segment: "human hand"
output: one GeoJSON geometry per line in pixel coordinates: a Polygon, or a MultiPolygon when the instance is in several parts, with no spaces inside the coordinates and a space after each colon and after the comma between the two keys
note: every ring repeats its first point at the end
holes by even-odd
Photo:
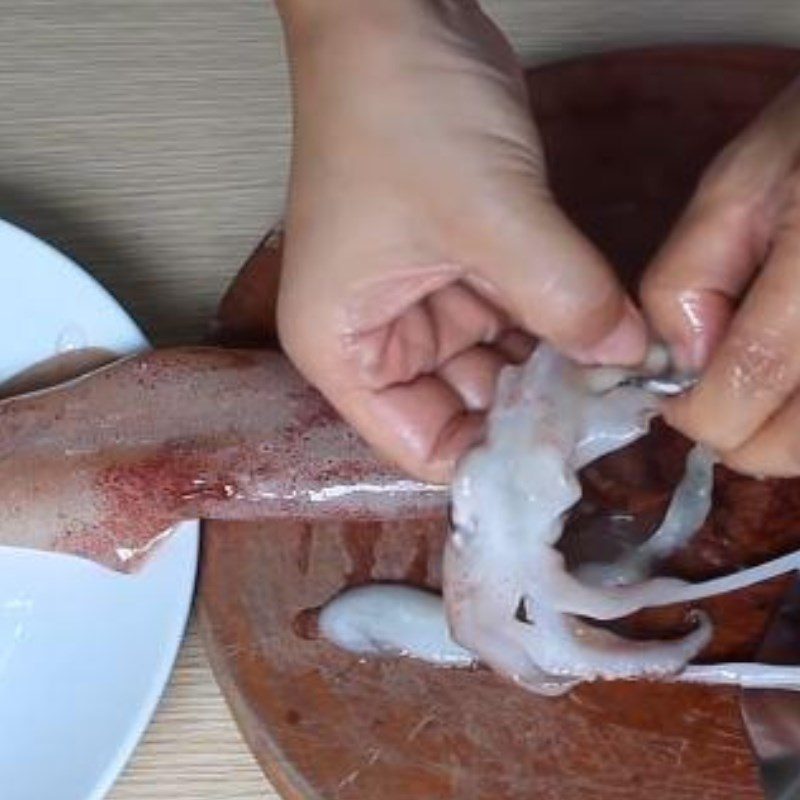
{"type": "Polygon", "coordinates": [[[800,189],[800,82],[795,83],[713,161],[674,231],[646,273],[642,288],[643,304],[658,333],[671,345],[677,360],[685,369],[702,372],[702,379],[693,391],[664,405],[667,420],[690,437],[712,445],[728,465],[740,471],[766,476],[795,476],[800,474],[800,189]]]}
{"type": "Polygon", "coordinates": [[[506,39],[472,0],[285,0],[281,4],[293,73],[295,134],[284,266],[278,312],[280,333],[285,349],[304,373],[373,446],[416,477],[446,482],[458,457],[479,438],[499,370],[506,363],[526,357],[534,334],[585,361],[635,363],[643,357],[646,344],[645,326],[602,257],[557,208],[548,191],[543,157],[529,108],[523,74],[506,39]]]}

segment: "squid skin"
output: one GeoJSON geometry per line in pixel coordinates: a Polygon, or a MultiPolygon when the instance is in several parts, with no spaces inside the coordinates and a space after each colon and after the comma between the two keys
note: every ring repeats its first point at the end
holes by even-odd
{"type": "Polygon", "coordinates": [[[53,388],[0,401],[0,545],[53,550],[86,557],[116,569],[129,570],[161,535],[181,520],[192,518],[246,520],[285,516],[298,518],[381,519],[442,515],[447,505],[446,487],[414,482],[380,461],[360,438],[278,352],[264,350],[225,350],[213,348],[179,348],[154,351],[125,359],[53,388]]]}

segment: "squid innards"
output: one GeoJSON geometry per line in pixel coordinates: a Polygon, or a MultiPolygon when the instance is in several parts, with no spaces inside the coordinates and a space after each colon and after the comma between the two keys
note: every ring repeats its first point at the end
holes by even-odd
{"type": "Polygon", "coordinates": [[[486,441],[464,458],[452,487],[451,529],[445,547],[442,597],[410,587],[372,584],[345,591],[322,608],[319,623],[322,634],[340,646],[364,654],[401,654],[449,667],[483,664],[530,691],[550,695],[562,694],[583,681],[636,678],[800,689],[800,668],[748,663],[691,664],[712,636],[712,622],[703,612],[692,612],[693,630],[673,640],[628,639],[602,625],[645,608],[688,602],[727,592],[800,568],[800,552],[783,556],[749,569],[697,583],[652,575],[653,566],[690,540],[710,511],[714,474],[714,455],[698,444],[690,453],[684,473],[660,526],[644,543],[613,562],[584,564],[570,572],[558,548],[566,515],[582,495],[577,473],[589,464],[645,435],[658,411],[658,399],[637,376],[625,370],[581,367],[542,344],[525,365],[504,369],[489,419],[486,441]]]}

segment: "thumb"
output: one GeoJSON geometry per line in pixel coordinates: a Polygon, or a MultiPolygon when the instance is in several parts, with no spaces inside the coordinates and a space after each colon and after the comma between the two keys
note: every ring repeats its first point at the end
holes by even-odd
{"type": "Polygon", "coordinates": [[[643,360],[647,345],[647,332],[642,317],[629,299],[611,267],[597,249],[549,199],[536,198],[528,207],[527,213],[517,214],[484,233],[480,245],[483,256],[480,277],[490,284],[499,301],[528,331],[552,343],[557,349],[581,361],[591,363],[635,364],[643,360]]]}

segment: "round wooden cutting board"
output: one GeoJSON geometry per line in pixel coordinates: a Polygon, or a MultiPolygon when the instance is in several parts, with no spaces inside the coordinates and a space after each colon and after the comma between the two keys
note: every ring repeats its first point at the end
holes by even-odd
{"type": "MultiPolygon", "coordinates": [[[[314,638],[310,612],[346,586],[376,579],[403,580],[438,587],[444,524],[307,524],[284,522],[206,525],[200,589],[201,617],[214,670],[246,738],[269,777],[287,798],[359,800],[717,800],[759,798],[757,774],[742,731],[735,690],[625,682],[590,685],[557,700],[534,697],[484,671],[446,671],[403,660],[363,662],[314,638]]],[[[556,196],[578,223],[633,281],[689,194],[703,164],[800,70],[799,53],[770,48],[668,48],[606,55],[545,67],[529,74],[533,106],[542,132],[556,196]]],[[[674,571],[693,577],[717,572],[789,546],[795,521],[800,522],[800,490],[796,482],[758,483],[728,475],[719,478],[713,515],[689,554],[673,563],[674,571]]],[[[661,445],[636,448],[586,474],[586,496],[600,508],[614,506],[655,514],[680,470],[683,444],[662,432],[661,445]]],[[[269,292],[281,256],[275,237],[254,255],[237,289],[227,297],[220,314],[220,340],[252,342],[272,335],[271,323],[253,300],[253,291],[269,292]]],[[[707,656],[748,657],[783,585],[780,581],[710,603],[719,634],[707,656]]],[[[650,619],[657,628],[671,620],[650,619]]]]}

